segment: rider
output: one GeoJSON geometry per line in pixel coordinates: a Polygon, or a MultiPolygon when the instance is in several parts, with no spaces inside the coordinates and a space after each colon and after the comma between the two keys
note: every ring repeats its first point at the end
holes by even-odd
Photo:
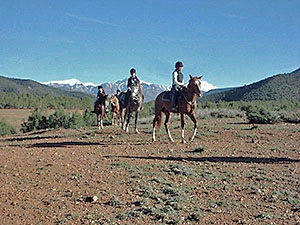
{"type": "Polygon", "coordinates": [[[183,65],[184,64],[180,61],[177,61],[175,65],[175,69],[173,73],[172,74],[172,90],[171,88],[172,96],[172,110],[177,110],[177,102],[179,94],[179,93],[182,89],[184,85],[183,75],[181,71],[182,71],[183,65]]]}
{"type": "Polygon", "coordinates": [[[120,92],[120,90],[118,88],[115,95],[118,99],[119,98],[120,92]]]}
{"type": "Polygon", "coordinates": [[[133,67],[130,71],[131,77],[128,78],[127,83],[127,87],[128,89],[126,95],[126,105],[127,105],[129,98],[130,97],[133,86],[138,86],[139,88],[139,92],[141,92],[140,87],[141,87],[140,85],[140,81],[138,77],[136,75],[136,71],[133,67]]]}
{"type": "MultiPolygon", "coordinates": [[[[105,95],[106,95],[104,90],[102,86],[100,85],[99,84],[98,89],[97,97],[94,103],[94,111],[93,109],[92,113],[96,113],[96,103],[101,100],[101,99],[105,97],[105,95]]],[[[108,112],[108,108],[106,104],[105,105],[105,109],[106,113],[108,112]]]]}

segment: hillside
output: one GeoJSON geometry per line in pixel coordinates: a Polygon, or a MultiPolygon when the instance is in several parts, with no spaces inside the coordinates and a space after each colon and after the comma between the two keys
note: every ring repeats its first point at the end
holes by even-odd
{"type": "Polygon", "coordinates": [[[210,96],[204,96],[203,99],[205,101],[239,101],[266,100],[300,100],[300,68],[290,73],[274,75],[274,76],[265,79],[242,87],[235,88],[230,90],[209,95],[210,96]]]}
{"type": "Polygon", "coordinates": [[[26,94],[26,93],[38,96],[50,95],[55,96],[66,96],[81,97],[86,96],[91,97],[92,95],[76,91],[68,91],[48,86],[37,82],[32,80],[23,79],[9,78],[2,76],[0,76],[0,92],[10,93],[21,94],[26,94]]]}

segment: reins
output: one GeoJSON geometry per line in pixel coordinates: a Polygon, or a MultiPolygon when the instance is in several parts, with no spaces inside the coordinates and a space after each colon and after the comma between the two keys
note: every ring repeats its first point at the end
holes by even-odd
{"type": "Polygon", "coordinates": [[[195,106],[196,99],[194,102],[188,101],[188,100],[184,94],[183,92],[184,101],[185,99],[186,103],[188,103],[193,109],[195,106]]]}

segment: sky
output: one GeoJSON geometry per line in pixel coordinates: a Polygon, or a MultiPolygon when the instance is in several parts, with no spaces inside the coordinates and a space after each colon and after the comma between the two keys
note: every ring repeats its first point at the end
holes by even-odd
{"type": "Polygon", "coordinates": [[[62,0],[0,0],[0,74],[8,77],[27,78],[42,82],[53,80],[61,80],[75,78],[85,82],[100,83],[120,80],[129,76],[129,71],[132,67],[136,68],[138,77],[145,81],[166,85],[170,85],[175,62],[179,60],[184,63],[183,74],[186,82],[189,74],[204,75],[204,80],[218,87],[228,87],[241,86],[255,82],[279,73],[288,73],[300,67],[300,0],[195,0],[183,0],[179,1],[169,0],[62,0]]]}

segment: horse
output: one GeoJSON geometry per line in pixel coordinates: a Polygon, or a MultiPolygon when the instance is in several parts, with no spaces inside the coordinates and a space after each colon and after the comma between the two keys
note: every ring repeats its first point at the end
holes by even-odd
{"type": "Polygon", "coordinates": [[[131,94],[129,97],[128,102],[126,108],[124,120],[125,121],[127,122],[123,123],[123,128],[128,134],[129,129],[129,125],[132,114],[135,112],[135,132],[138,133],[139,133],[138,129],[137,128],[137,122],[139,111],[141,110],[143,101],[143,96],[141,91],[141,87],[139,85],[135,86],[133,86],[132,85],[131,94]]]}
{"type": "Polygon", "coordinates": [[[184,136],[185,115],[188,115],[194,124],[193,134],[190,139],[190,142],[194,140],[197,130],[198,123],[196,117],[195,110],[196,112],[196,98],[202,96],[201,87],[201,80],[202,76],[197,77],[197,76],[193,77],[191,74],[188,86],[183,88],[181,96],[178,101],[178,110],[172,110],[172,103],[170,99],[163,99],[164,95],[168,92],[164,91],[158,95],[155,101],[155,116],[153,120],[152,139],[153,142],[156,141],[155,135],[155,131],[156,127],[160,127],[161,123],[162,111],[166,116],[164,124],[167,133],[170,141],[174,142],[169,129],[170,120],[172,113],[179,113],[181,116],[181,142],[186,143],[184,136]]]}
{"type": "Polygon", "coordinates": [[[107,121],[108,119],[105,109],[107,105],[107,103],[108,95],[106,95],[96,101],[96,105],[95,110],[97,117],[97,126],[99,127],[99,131],[101,129],[103,129],[103,118],[104,116],[107,121]]]}
{"type": "Polygon", "coordinates": [[[117,122],[121,122],[120,119],[120,105],[118,97],[116,95],[112,95],[110,102],[111,103],[112,119],[112,125],[117,125],[117,122]]]}

